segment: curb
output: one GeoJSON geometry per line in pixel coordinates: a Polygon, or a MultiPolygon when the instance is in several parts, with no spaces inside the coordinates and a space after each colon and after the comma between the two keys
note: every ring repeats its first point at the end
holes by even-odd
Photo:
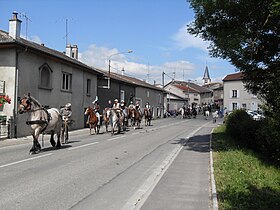
{"type": "Polygon", "coordinates": [[[211,190],[212,204],[213,210],[218,210],[218,202],[216,188],[214,173],[213,161],[212,146],[212,135],[214,128],[213,128],[211,132],[210,139],[210,165],[211,181],[211,190]]]}

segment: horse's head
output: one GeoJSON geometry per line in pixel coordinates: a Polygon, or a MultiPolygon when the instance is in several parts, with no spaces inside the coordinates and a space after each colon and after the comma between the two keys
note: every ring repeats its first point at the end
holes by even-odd
{"type": "Polygon", "coordinates": [[[21,99],[20,102],[18,109],[18,111],[21,115],[22,114],[30,110],[31,110],[31,100],[30,96],[23,96],[25,97],[21,99]]]}
{"type": "Polygon", "coordinates": [[[88,106],[85,111],[84,115],[89,115],[93,110],[93,108],[89,106],[88,106]]]}

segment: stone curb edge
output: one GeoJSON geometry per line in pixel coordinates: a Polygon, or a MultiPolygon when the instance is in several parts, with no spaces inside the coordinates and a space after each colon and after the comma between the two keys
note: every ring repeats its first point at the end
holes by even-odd
{"type": "Polygon", "coordinates": [[[212,146],[212,135],[214,128],[213,128],[210,135],[210,165],[211,181],[211,190],[212,204],[213,210],[218,210],[218,202],[216,188],[214,173],[213,161],[212,146]]]}

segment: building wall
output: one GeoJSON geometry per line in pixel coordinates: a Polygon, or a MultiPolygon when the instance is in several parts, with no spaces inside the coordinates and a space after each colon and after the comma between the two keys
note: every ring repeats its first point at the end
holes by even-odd
{"type": "MultiPolygon", "coordinates": [[[[91,79],[91,94],[95,97],[97,90],[97,76],[92,72],[87,72],[77,66],[58,61],[46,56],[33,53],[27,50],[20,53],[18,57],[18,96],[22,97],[26,94],[30,93],[35,98],[43,105],[52,108],[59,108],[69,102],[72,106],[73,113],[72,118],[74,122],[70,128],[74,129],[84,128],[84,108],[91,104],[92,98],[86,94],[86,79],[91,79]],[[44,64],[49,66],[52,72],[51,76],[52,84],[51,89],[46,89],[40,88],[40,74],[39,68],[44,64]],[[72,86],[71,91],[62,91],[62,72],[66,72],[72,74],[72,86]]],[[[15,62],[10,62],[11,67],[7,68],[2,62],[0,66],[1,70],[1,79],[2,77],[2,71],[6,79],[10,77],[8,89],[14,89],[9,92],[14,99],[15,81],[15,62]],[[14,70],[6,73],[9,69],[14,70]]],[[[25,123],[28,118],[27,114],[18,115],[15,113],[17,128],[17,137],[30,135],[30,129],[25,123]]],[[[9,50],[3,53],[8,57],[15,57],[15,52],[9,50]]],[[[1,62],[6,59],[0,58],[1,62]]],[[[16,108],[19,106],[16,103],[16,108]]],[[[3,57],[2,51],[1,53],[3,57]]]]}
{"type": "Polygon", "coordinates": [[[244,108],[248,110],[257,110],[260,104],[261,106],[261,101],[255,96],[247,92],[249,91],[245,90],[243,82],[241,80],[239,81],[225,81],[224,84],[224,107],[227,108],[228,111],[233,111],[234,107],[233,104],[234,102],[237,106],[236,108],[241,109],[239,108],[244,108]],[[232,91],[234,90],[237,90],[237,97],[232,97],[233,95],[232,91]],[[246,108],[244,107],[245,105],[246,107],[246,108]]]}
{"type": "Polygon", "coordinates": [[[140,106],[143,108],[148,101],[150,105],[153,109],[153,116],[156,117],[162,116],[162,107],[163,93],[161,90],[157,90],[138,86],[140,87],[136,87],[135,92],[135,99],[140,102],[140,106]]]}
{"type": "Polygon", "coordinates": [[[13,114],[15,107],[15,102],[16,98],[13,97],[15,92],[15,80],[16,70],[15,66],[16,62],[16,51],[13,49],[0,49],[0,80],[5,82],[5,90],[4,94],[9,96],[12,100],[11,99],[11,104],[5,104],[0,111],[0,115],[4,116],[8,116],[7,117],[8,120],[13,114]]]}
{"type": "Polygon", "coordinates": [[[110,83],[110,87],[109,89],[105,88],[98,88],[98,95],[100,106],[102,110],[107,107],[108,107],[108,102],[110,99],[113,103],[114,99],[119,99],[117,100],[121,101],[121,91],[125,92],[124,93],[124,100],[128,106],[130,98],[130,95],[135,96],[135,87],[131,85],[122,83],[115,80],[111,80],[110,83]]]}

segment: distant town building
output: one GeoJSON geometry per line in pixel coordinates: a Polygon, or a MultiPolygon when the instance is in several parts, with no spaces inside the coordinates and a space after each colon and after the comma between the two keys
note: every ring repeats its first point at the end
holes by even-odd
{"type": "Polygon", "coordinates": [[[227,108],[228,111],[232,111],[236,109],[255,110],[259,108],[262,103],[261,101],[256,95],[252,94],[245,89],[243,81],[243,74],[244,73],[240,72],[238,73],[230,74],[226,76],[223,80],[224,88],[224,108],[227,108]]]}

